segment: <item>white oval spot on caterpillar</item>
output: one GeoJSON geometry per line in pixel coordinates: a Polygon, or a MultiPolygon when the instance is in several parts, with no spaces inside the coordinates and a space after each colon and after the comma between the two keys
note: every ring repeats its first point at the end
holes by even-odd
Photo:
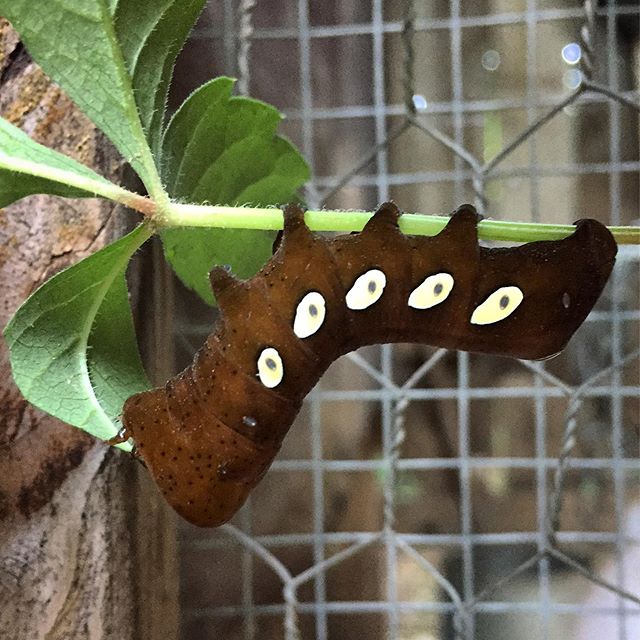
{"type": "Polygon", "coordinates": [[[524,297],[523,293],[517,286],[506,286],[498,289],[494,292],[482,303],[475,309],[471,317],[470,322],[477,325],[486,325],[495,323],[500,321],[512,314],[521,303],[524,297]]]}
{"type": "Polygon", "coordinates": [[[362,310],[367,308],[379,300],[383,293],[386,283],[386,276],[380,269],[371,269],[358,277],[346,295],[346,304],[349,309],[354,310],[362,310]]]}
{"type": "Polygon", "coordinates": [[[284,369],[281,357],[276,349],[269,347],[263,350],[260,355],[257,362],[258,372],[258,376],[263,385],[268,388],[274,388],[282,381],[284,374],[284,369]]]}
{"type": "Polygon", "coordinates": [[[409,296],[408,305],[413,308],[422,310],[433,307],[443,302],[447,299],[454,285],[454,279],[449,273],[442,272],[427,277],[409,296]]]}
{"type": "Polygon", "coordinates": [[[318,291],[311,291],[305,295],[297,306],[293,324],[293,330],[297,337],[301,338],[305,338],[314,334],[319,330],[323,323],[326,315],[325,299],[318,291]]]}

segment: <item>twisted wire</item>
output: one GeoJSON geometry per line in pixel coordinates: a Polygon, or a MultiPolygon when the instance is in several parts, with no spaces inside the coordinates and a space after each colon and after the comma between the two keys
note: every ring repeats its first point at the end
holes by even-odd
{"type": "Polygon", "coordinates": [[[585,20],[580,30],[582,50],[581,67],[583,78],[589,81],[593,79],[594,70],[597,62],[596,58],[595,43],[596,32],[595,23],[595,10],[593,0],[584,0],[583,7],[584,8],[585,20]]]}
{"type": "Polygon", "coordinates": [[[240,0],[239,10],[238,45],[237,61],[238,75],[238,81],[237,85],[240,95],[248,95],[250,83],[250,67],[249,63],[251,43],[252,37],[254,32],[252,14],[258,0],[240,0]]]}
{"type": "Polygon", "coordinates": [[[404,100],[405,109],[408,116],[415,115],[416,111],[416,107],[414,102],[415,88],[415,24],[416,16],[414,0],[405,0],[403,14],[403,24],[401,36],[404,54],[403,71],[403,78],[404,100]]]}

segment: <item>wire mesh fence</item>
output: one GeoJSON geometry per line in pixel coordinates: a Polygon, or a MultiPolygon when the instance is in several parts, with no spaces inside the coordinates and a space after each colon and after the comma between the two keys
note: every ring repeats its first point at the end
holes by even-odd
{"type": "MultiPolygon", "coordinates": [[[[550,362],[523,362],[400,345],[365,349],[337,361],[311,395],[271,470],[233,523],[213,532],[182,527],[183,637],[188,638],[401,638],[423,640],[434,638],[632,638],[640,636],[640,481],[639,446],[640,250],[622,246],[613,277],[600,303],[564,353],[550,362]]],[[[568,223],[579,217],[597,217],[610,224],[637,224],[639,200],[638,97],[637,89],[640,10],[636,2],[583,3],[536,0],[469,2],[334,2],[229,0],[210,6],[184,54],[179,73],[184,91],[203,76],[224,72],[239,75],[238,90],[274,103],[288,115],[283,128],[311,161],[314,177],[304,194],[310,207],[369,208],[391,197],[404,209],[438,214],[470,199],[485,216],[568,223]]],[[[211,329],[211,314],[180,292],[184,312],[177,336],[188,359],[211,329]]]]}

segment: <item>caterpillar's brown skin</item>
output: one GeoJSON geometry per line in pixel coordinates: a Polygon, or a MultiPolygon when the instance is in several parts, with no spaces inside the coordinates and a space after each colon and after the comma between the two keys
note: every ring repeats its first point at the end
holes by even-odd
{"type": "MultiPolygon", "coordinates": [[[[191,366],[159,388],[130,397],[123,411],[124,435],[134,439],[138,454],[143,458],[167,500],[186,520],[201,526],[218,526],[232,517],[271,464],[305,397],[334,359],[361,346],[376,343],[409,342],[530,359],[544,358],[560,352],[598,299],[613,266],[617,246],[607,228],[593,220],[581,220],[572,236],[559,241],[536,242],[517,247],[488,249],[477,245],[477,214],[469,204],[459,208],[441,233],[433,237],[405,236],[398,228],[399,211],[393,203],[383,204],[361,233],[326,239],[310,232],[304,222],[304,212],[295,204],[284,209],[285,225],[280,245],[267,265],[249,281],[239,281],[219,266],[209,274],[222,316],[191,366]],[[483,325],[470,323],[473,312],[495,291],[502,292],[518,287],[525,296],[509,317],[483,325]],[[308,292],[319,292],[326,303],[325,321],[311,336],[299,338],[292,329],[297,306],[308,292]],[[386,275],[386,285],[378,301],[363,309],[348,309],[346,298],[358,277],[377,269],[386,275]],[[408,307],[409,295],[431,274],[444,274],[455,282],[447,298],[428,309],[408,307]],[[283,378],[271,389],[258,376],[258,357],[270,347],[282,358],[283,378]]],[[[497,313],[509,305],[509,295],[498,299],[497,313]]],[[[445,296],[440,284],[432,294],[445,296]]],[[[377,286],[370,281],[365,297],[377,286]]]]}

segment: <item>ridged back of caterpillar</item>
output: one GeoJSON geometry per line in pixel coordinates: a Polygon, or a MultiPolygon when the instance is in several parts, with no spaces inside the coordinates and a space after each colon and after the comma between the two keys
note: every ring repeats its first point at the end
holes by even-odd
{"type": "Polygon", "coordinates": [[[307,393],[336,358],[363,345],[390,342],[410,342],[531,359],[546,358],[559,352],[590,311],[604,287],[615,260],[616,246],[608,229],[594,220],[582,220],[569,238],[500,249],[480,247],[477,237],[478,216],[470,205],[458,208],[443,231],[432,237],[407,236],[398,229],[399,210],[393,203],[384,203],[360,233],[326,239],[308,230],[302,209],[294,204],[284,208],[285,228],[279,246],[266,266],[252,279],[241,282],[220,266],[211,271],[211,282],[222,315],[191,366],[159,389],[132,396],[125,405],[122,422],[168,500],[187,520],[205,526],[216,526],[232,517],[273,460],[307,393]]]}

